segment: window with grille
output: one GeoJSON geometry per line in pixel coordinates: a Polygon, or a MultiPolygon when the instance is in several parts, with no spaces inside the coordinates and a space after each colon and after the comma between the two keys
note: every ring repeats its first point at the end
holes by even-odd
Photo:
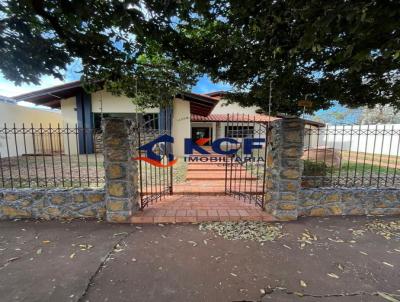
{"type": "Polygon", "coordinates": [[[238,138],[254,137],[254,127],[252,126],[226,126],[225,129],[225,137],[238,138]]]}

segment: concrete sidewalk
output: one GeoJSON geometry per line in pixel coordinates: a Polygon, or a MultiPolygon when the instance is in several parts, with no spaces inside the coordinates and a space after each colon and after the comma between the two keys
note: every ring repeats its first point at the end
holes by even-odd
{"type": "Polygon", "coordinates": [[[145,225],[141,226],[121,225],[93,222],[73,222],[69,223],[20,221],[0,223],[0,301],[11,301],[200,301],[389,301],[376,293],[383,292],[400,296],[400,241],[395,239],[388,240],[369,231],[355,236],[350,229],[357,230],[363,229],[368,218],[344,218],[306,219],[284,224],[283,231],[288,234],[275,242],[259,243],[251,241],[228,241],[210,232],[199,231],[197,225],[145,225]],[[298,240],[306,229],[317,236],[317,240],[301,249],[298,240]]]}

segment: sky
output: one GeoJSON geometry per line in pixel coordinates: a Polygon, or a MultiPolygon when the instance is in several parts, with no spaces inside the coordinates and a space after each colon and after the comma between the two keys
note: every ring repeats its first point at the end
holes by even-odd
{"type": "MultiPolygon", "coordinates": [[[[49,76],[42,77],[40,85],[34,85],[24,84],[20,86],[16,86],[13,82],[9,81],[0,73],[0,95],[10,97],[29,92],[46,88],[77,80],[79,79],[79,73],[73,72],[70,68],[65,75],[65,81],[62,81],[49,76]]],[[[207,76],[203,76],[199,78],[197,84],[193,87],[192,91],[198,93],[203,93],[222,90],[225,91],[232,89],[230,85],[223,83],[213,83],[207,76]]]]}
{"type": "MultiPolygon", "coordinates": [[[[77,69],[80,65],[79,62],[75,62],[68,67],[64,76],[66,81],[62,81],[49,76],[42,77],[40,85],[34,85],[24,84],[20,86],[16,86],[13,82],[6,80],[0,72],[0,95],[10,97],[25,93],[58,85],[80,79],[80,75],[77,69]]],[[[318,111],[313,115],[329,123],[335,123],[335,116],[342,114],[346,114],[342,123],[356,123],[360,112],[354,111],[347,115],[346,113],[348,109],[336,103],[333,107],[327,110],[322,110],[318,111]]],[[[206,76],[201,76],[196,84],[193,88],[192,91],[196,93],[203,93],[215,91],[227,91],[231,89],[231,85],[222,82],[214,83],[206,76]]],[[[26,102],[19,104],[30,107],[33,105],[26,102]]],[[[312,115],[305,118],[313,119],[312,115]]]]}

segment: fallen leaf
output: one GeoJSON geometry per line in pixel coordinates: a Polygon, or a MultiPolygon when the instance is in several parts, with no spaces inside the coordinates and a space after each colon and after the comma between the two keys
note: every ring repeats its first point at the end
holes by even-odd
{"type": "Polygon", "coordinates": [[[364,255],[369,255],[365,252],[361,251],[359,252],[364,255]]]}
{"type": "Polygon", "coordinates": [[[339,276],[333,273],[328,273],[327,275],[332,278],[339,279],[339,276]]]}
{"type": "Polygon", "coordinates": [[[385,293],[381,292],[377,292],[379,296],[387,300],[387,301],[396,302],[400,302],[398,299],[396,299],[393,297],[385,293]]]}
{"type": "Polygon", "coordinates": [[[124,235],[128,235],[128,233],[126,232],[119,232],[121,233],[117,233],[113,234],[113,237],[124,235]]]}
{"type": "Polygon", "coordinates": [[[328,240],[329,240],[336,243],[344,243],[344,240],[340,239],[336,239],[328,238],[328,240]]]}
{"type": "Polygon", "coordinates": [[[395,266],[387,262],[381,262],[384,264],[390,267],[394,267],[395,266]]]}
{"type": "Polygon", "coordinates": [[[40,255],[42,253],[42,249],[40,247],[36,252],[36,254],[40,255]]]}
{"type": "Polygon", "coordinates": [[[233,273],[230,273],[232,276],[237,277],[237,275],[233,273]]]}
{"type": "Polygon", "coordinates": [[[48,240],[43,240],[42,243],[47,244],[51,242],[48,240]]]}
{"type": "Polygon", "coordinates": [[[307,287],[307,285],[305,281],[301,280],[300,281],[300,285],[303,287],[307,287]]]}
{"type": "Polygon", "coordinates": [[[71,259],[73,259],[75,257],[75,253],[73,253],[68,257],[71,259]]]}

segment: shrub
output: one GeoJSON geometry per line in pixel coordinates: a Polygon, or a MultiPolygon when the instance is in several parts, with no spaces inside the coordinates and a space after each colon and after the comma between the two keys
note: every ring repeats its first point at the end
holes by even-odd
{"type": "Polygon", "coordinates": [[[318,162],[306,160],[304,160],[304,165],[303,176],[326,176],[328,172],[328,167],[325,162],[318,162]]]}

